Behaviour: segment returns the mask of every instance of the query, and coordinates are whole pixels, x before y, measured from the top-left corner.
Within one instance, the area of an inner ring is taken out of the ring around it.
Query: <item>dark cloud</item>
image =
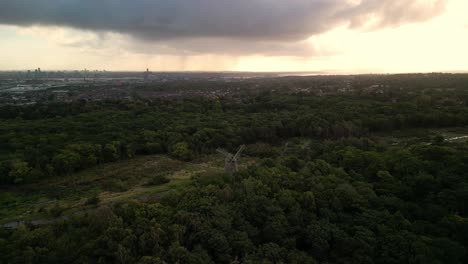
[[[318,48],[311,43],[305,41],[287,42],[263,41],[247,41],[239,39],[219,38],[197,38],[195,39],[185,39],[169,40],[162,42],[152,42],[148,41],[142,42],[126,42],[126,48],[135,52],[145,54],[150,54],[155,53],[173,55],[190,55],[205,54],[209,53],[214,54],[238,56],[249,54],[259,54],[271,56],[293,56],[302,57],[300,56],[325,55],[332,52],[323,48]]]
[[[217,52],[262,53],[262,49],[271,49],[279,53],[294,50],[293,43],[300,43],[309,36],[327,31],[342,23],[356,28],[367,27],[372,17],[372,27],[396,26],[401,24],[427,20],[441,13],[444,9],[446,0],[316,0],[1,0],[0,5],[0,24],[27,26],[32,25],[57,25],[102,32],[109,31],[123,33],[148,42],[171,45],[179,43],[178,48],[190,52],[204,52],[213,48]],[[233,45],[229,41],[235,40]]]

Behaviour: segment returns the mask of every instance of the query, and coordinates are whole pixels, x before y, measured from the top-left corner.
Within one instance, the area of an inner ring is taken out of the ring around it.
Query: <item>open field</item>
[[[136,199],[144,201],[156,201],[163,193],[186,186],[194,175],[204,175],[223,174],[223,157],[218,155],[204,156],[191,162],[185,162],[174,160],[165,156],[156,155],[138,157],[133,159],[102,165],[62,178],[49,179],[36,184],[19,187],[4,188],[1,194],[0,219],[0,224],[11,223],[17,221],[44,221],[55,217],[68,215],[96,207],[97,206],[86,201],[93,197],[99,197],[99,206],[111,204],[115,202],[127,199]],[[169,179],[168,183],[157,185],[153,185],[149,183],[152,177],[163,175]]]

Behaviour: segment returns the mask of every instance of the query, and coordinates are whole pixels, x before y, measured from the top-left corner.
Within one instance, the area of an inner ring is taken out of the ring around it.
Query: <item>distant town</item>
[[[240,72],[152,72],[148,69],[140,72],[82,71],[44,71],[38,68],[34,70],[22,71],[8,71],[0,72],[0,105],[30,105],[38,103],[89,101],[124,100],[129,101],[142,99],[146,100],[159,99],[175,99],[199,97],[211,98],[238,97],[244,94],[256,94],[264,92],[277,92],[289,94],[304,94],[320,96],[343,94],[382,94],[404,89],[409,83],[403,83],[394,80],[401,80],[417,82],[433,79],[438,80],[442,79],[453,80],[468,78],[466,74],[442,74],[438,73],[426,74],[378,75],[315,75],[318,73],[262,73]]]

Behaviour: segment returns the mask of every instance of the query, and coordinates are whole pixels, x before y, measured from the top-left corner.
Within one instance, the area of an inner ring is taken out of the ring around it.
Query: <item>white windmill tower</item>
[[[238,168],[238,161],[241,154],[245,147],[243,144],[239,149],[235,155],[232,154],[228,152],[223,149],[218,148],[217,151],[225,156],[225,164],[224,168],[226,173],[229,174],[233,174],[231,173],[237,172]]]

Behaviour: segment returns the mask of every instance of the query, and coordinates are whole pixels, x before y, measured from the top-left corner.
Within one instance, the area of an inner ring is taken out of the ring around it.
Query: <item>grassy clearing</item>
[[[171,159],[166,156],[144,156],[109,164],[105,164],[65,177],[46,180],[38,184],[8,188],[0,193],[0,224],[20,220],[27,220],[52,218],[62,215],[66,215],[96,207],[88,203],[89,198],[96,196],[99,198],[99,206],[106,205],[122,200],[128,199],[151,200],[165,192],[183,187],[190,183],[191,176],[199,174],[223,173],[223,157],[219,155],[202,156],[191,162],[184,162]],[[148,184],[152,177],[163,175],[169,179],[168,183],[157,185]]]
[[[427,143],[432,141],[434,137],[439,136],[443,136],[447,140],[454,143],[468,141],[468,138],[462,138],[454,140],[449,140],[454,138],[468,136],[468,127],[454,127],[452,128],[430,129],[418,128],[420,129],[413,129],[397,130],[390,133],[387,132],[375,133],[372,136],[376,137],[389,143],[392,143],[396,145],[403,145],[423,143]]]

